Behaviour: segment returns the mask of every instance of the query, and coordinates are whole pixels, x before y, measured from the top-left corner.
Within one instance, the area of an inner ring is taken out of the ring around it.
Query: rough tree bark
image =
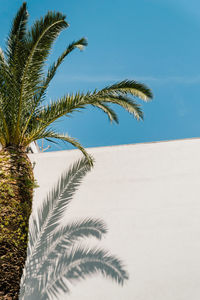
[[[28,223],[32,207],[32,203],[34,182],[33,169],[30,161],[26,153],[22,150],[12,147],[8,147],[0,151],[0,300],[6,300],[8,299],[17,300],[19,296],[20,278],[21,280],[22,273],[26,258],[28,235]]]

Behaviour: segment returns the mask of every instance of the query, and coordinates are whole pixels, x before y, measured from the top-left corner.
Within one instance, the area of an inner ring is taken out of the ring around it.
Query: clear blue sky
[[[86,0],[82,1],[66,0],[54,0],[28,1],[28,8],[30,15],[30,24],[35,19],[43,15],[49,10],[61,11],[66,14],[70,27],[61,34],[53,50],[50,61],[57,57],[71,41],[84,37],[88,38],[89,45],[83,52],[75,51],[64,62],[52,83],[48,93],[48,99],[54,99],[68,92],[85,91],[103,87],[123,79],[133,79],[147,84],[152,90],[154,94],[154,101],[144,105],[145,118],[144,122],[137,122],[129,114],[118,108],[120,122],[119,125],[110,124],[104,114],[94,109],[85,110],[80,113],[73,114],[71,118],[65,118],[56,124],[56,129],[62,133],[66,132],[70,135],[77,138],[85,147],[91,147],[186,138],[200,136],[200,2],[196,0],[101,0]],[[6,35],[10,27],[11,20],[22,1],[10,0],[11,1],[0,0],[1,6],[0,16],[1,24],[0,28],[1,46],[4,46]],[[52,146],[51,150],[71,149],[70,145],[61,143],[57,146]]]

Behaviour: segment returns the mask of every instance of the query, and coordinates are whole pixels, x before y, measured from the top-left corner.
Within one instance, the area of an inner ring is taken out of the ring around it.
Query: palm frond
[[[20,94],[20,90],[21,78],[24,66],[26,61],[26,57],[27,49],[25,39],[26,41],[27,25],[28,17],[27,6],[25,2],[24,2],[17,13],[14,19],[7,42],[7,47],[5,53],[6,61],[8,69],[9,77],[4,71],[4,86],[7,87],[6,92],[7,99],[5,99],[7,103],[7,108],[5,112],[9,117],[8,123],[11,131],[13,131],[13,125],[11,124],[16,124],[16,112],[18,108],[16,99],[18,99]],[[10,134],[11,137],[14,134]]]
[[[84,108],[88,105],[96,106],[103,110],[108,116],[110,120],[118,121],[117,117],[114,111],[107,106],[108,103],[116,104],[120,106],[126,110],[131,114],[138,120],[143,119],[143,113],[140,104],[138,104],[131,98],[126,95],[129,93],[133,93],[133,90],[129,92],[127,91],[131,89],[131,83],[127,81],[127,90],[125,90],[125,83],[123,82],[111,86],[106,89],[101,90],[96,92],[96,90],[92,93],[89,92],[85,94],[81,93],[77,93],[74,95],[68,95],[56,101],[51,103],[45,107],[44,106],[38,114],[34,117],[42,122],[41,131],[54,122],[59,118],[63,116]],[[146,92],[146,99],[150,95]],[[117,87],[118,86],[119,90],[117,93]],[[136,86],[133,83],[132,86]],[[145,87],[142,89],[145,90]]]
[[[33,103],[32,99],[33,99],[38,90],[38,86],[40,83],[41,73],[45,62],[50,52],[52,45],[54,41],[58,35],[64,28],[68,27],[68,23],[65,20],[65,16],[60,13],[48,12],[46,16],[35,22],[31,29],[27,34],[26,47],[29,49],[22,75],[20,93],[18,101],[18,114],[16,128],[15,130],[17,138],[20,125],[20,121],[23,116],[23,103],[25,103],[27,108],[27,103],[31,100],[31,109]]]
[[[15,97],[16,93],[16,88],[15,79],[13,79],[13,75],[10,69],[9,65],[6,60],[5,55],[2,49],[0,47],[0,118],[3,125],[0,134],[3,141],[2,145],[6,145],[9,141],[12,134],[11,128],[13,120],[15,120],[15,113],[13,100]]]
[[[93,160],[92,156],[88,154],[88,153],[82,145],[74,138],[66,134],[61,134],[57,133],[52,130],[45,130],[41,132],[39,131],[41,130],[37,130],[35,133],[35,134],[31,139],[27,141],[27,145],[30,144],[31,141],[41,139],[45,139],[49,140],[52,139],[61,140],[64,142],[70,143],[72,145],[76,148],[80,150],[88,161],[89,164],[93,165]]]
[[[80,40],[73,42],[72,42],[60,56],[57,60],[57,61],[53,63],[51,67],[49,68],[46,79],[45,80],[43,85],[44,87],[42,90],[42,92],[47,88],[50,82],[53,78],[58,68],[66,57],[68,55],[75,49],[77,48],[81,50],[83,50],[86,45],[87,47],[87,41],[85,38],[81,38]]]
[[[139,98],[145,101],[148,101],[152,99],[153,97],[153,95],[150,89],[145,85],[141,83],[139,83],[133,80],[124,80],[122,81],[106,87],[99,92],[99,94],[101,94],[113,92],[125,94],[130,94]]]
[[[37,107],[41,101],[47,88],[48,88],[49,84],[55,75],[58,68],[61,64],[67,55],[69,55],[73,50],[77,48],[81,50],[83,50],[86,45],[87,47],[87,41],[85,38],[81,38],[81,39],[70,44],[66,49],[60,56],[57,60],[57,61],[53,63],[51,67],[49,69],[46,77],[43,81],[41,85],[41,87],[38,92],[34,97],[34,104],[31,112],[25,125],[24,126],[22,136],[23,137],[26,130]]]
[[[7,124],[5,116],[4,111],[5,108],[3,99],[0,94],[0,137],[1,141],[0,142],[1,146],[5,146],[7,144],[5,143],[9,141],[9,133],[8,124]]]
[[[41,128],[44,129],[51,124],[61,117],[83,108],[88,104],[90,104],[88,99],[90,94],[89,91],[87,94],[79,93],[77,93],[70,95],[69,94],[61,98],[56,101],[54,101],[43,107],[41,109],[36,115],[35,118],[36,119],[42,124]],[[95,104],[95,102],[94,98],[90,101]]]
[[[132,115],[139,121],[139,120],[143,120],[143,112],[141,109],[141,105],[126,95],[120,95],[114,94],[110,93],[112,94],[97,95],[99,94],[93,96],[95,100],[98,104],[99,101],[100,103],[103,101],[107,103],[116,104],[120,106],[130,113]]]
[[[80,150],[88,161],[88,162],[92,167],[93,165],[93,157],[90,155],[88,153],[85,149],[75,138],[71,137],[66,134],[59,134],[52,131],[48,131],[42,136],[45,138],[51,138],[64,141],[65,142],[67,142],[74,146],[76,148]]]
[[[106,104],[102,102],[103,103],[97,103],[93,104],[93,106],[98,108],[104,112],[108,117],[111,122],[113,122],[113,121],[117,123],[119,123],[117,114],[115,113],[113,109],[112,109]]]
[[[7,42],[7,50],[6,54],[8,58],[8,61],[14,63],[14,61],[16,58],[15,53],[16,55],[16,47],[18,47],[19,43],[20,42],[25,38],[27,26],[28,17],[27,6],[26,2],[24,2],[17,13],[14,19]]]

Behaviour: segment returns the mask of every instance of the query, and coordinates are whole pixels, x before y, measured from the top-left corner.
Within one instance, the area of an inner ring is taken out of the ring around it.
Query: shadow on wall
[[[94,274],[99,273],[114,280],[119,284],[123,285],[124,281],[129,278],[120,260],[113,256],[103,249],[97,248],[89,248],[80,245],[80,241],[85,238],[94,237],[100,240],[107,231],[105,224],[102,220],[89,218],[73,222],[64,226],[60,226],[59,222],[71,200],[82,179],[91,168],[86,158],[78,161],[65,173],[61,177],[56,186],[47,196],[42,205],[38,210],[36,214],[31,216],[29,226],[29,241],[27,259],[21,281],[20,296],[19,300],[33,300],[38,299],[42,300],[51,299],[58,296],[60,291],[69,292],[69,284],[85,278]]]

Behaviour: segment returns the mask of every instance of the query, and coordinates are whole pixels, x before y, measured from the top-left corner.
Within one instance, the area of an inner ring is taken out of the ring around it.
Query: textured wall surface
[[[200,149],[200,139],[185,140],[96,148],[87,149],[96,159],[95,168],[87,175],[70,206],[62,222],[87,216],[100,217],[107,223],[109,231],[107,236],[98,244],[108,249],[122,259],[130,275],[130,279],[123,288],[98,276],[79,283],[72,287],[69,299],[73,300],[78,299],[84,300],[88,299],[103,300],[186,300],[190,299],[195,300],[200,300]],[[40,188],[36,189],[35,196],[34,209],[38,206],[51,186],[56,182],[62,172],[81,155],[78,150],[70,151],[52,152],[29,155],[36,164],[34,169]],[[61,295],[59,299],[64,300],[66,296]]]

